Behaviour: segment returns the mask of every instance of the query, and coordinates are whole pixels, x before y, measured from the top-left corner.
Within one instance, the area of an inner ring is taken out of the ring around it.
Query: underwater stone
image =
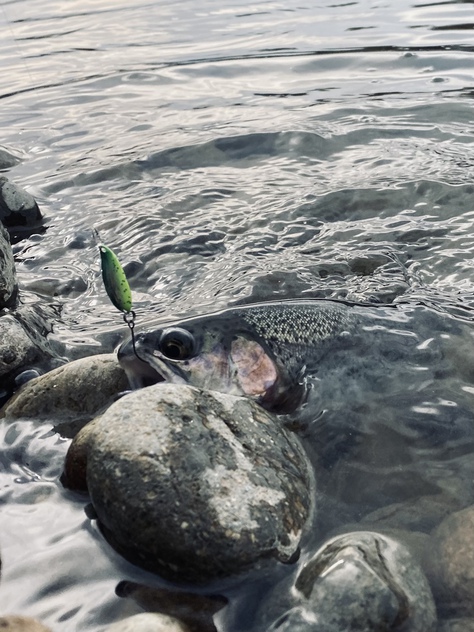
[[[102,529],[109,542],[126,558],[142,567],[170,578],[191,582],[201,582],[238,573],[271,556],[285,562],[291,561],[297,553],[302,531],[312,511],[311,474],[307,458],[297,438],[279,425],[277,420],[248,399],[202,391],[188,386],[163,383],[130,393],[112,405],[97,421],[87,454],[87,486]]]
[[[435,605],[426,578],[405,547],[394,540],[377,533],[365,531],[345,534],[328,540],[301,570],[291,591],[293,606],[282,612],[266,630],[284,632],[366,632],[370,630],[416,632],[433,632],[436,625]],[[268,612],[274,611],[276,605],[270,602],[266,608]],[[277,603],[277,596],[280,592],[277,587],[272,599]],[[287,602],[281,607],[289,607]]]
[[[0,616],[0,630],[3,632],[51,632],[50,628],[43,625],[34,619],[29,617],[17,616],[10,615],[12,616]]]
[[[5,146],[0,146],[0,170],[5,170],[13,167],[21,162],[20,157],[4,147]]]
[[[474,615],[474,505],[448,516],[432,534],[430,553],[426,558],[426,564],[429,568],[428,575],[432,585],[434,593],[439,603],[448,608],[457,616]]]
[[[165,615],[153,613],[138,614],[113,624],[106,628],[105,632],[190,632],[188,627],[174,618]]]
[[[464,618],[456,618],[452,619],[448,619],[440,622],[436,632],[474,632],[474,619]]]
[[[128,581],[121,581],[116,588],[116,593],[119,597],[131,599],[146,611],[158,612],[178,620],[189,628],[190,632],[217,632],[213,619],[214,615],[228,604],[228,599],[220,595],[208,595],[167,589],[162,587],[148,586]]]

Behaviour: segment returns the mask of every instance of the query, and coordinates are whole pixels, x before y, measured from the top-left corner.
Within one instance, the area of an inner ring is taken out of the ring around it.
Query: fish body
[[[278,412],[294,411],[305,399],[311,376],[318,375],[324,359],[351,348],[364,325],[363,314],[343,302],[323,300],[301,301],[283,301],[234,307],[215,313],[161,326],[138,334],[135,341],[138,358],[134,353],[131,341],[126,343],[119,350],[119,360],[128,374],[132,388],[138,388],[160,379],[254,398],[266,408]]]
[[[418,303],[408,303],[387,306],[351,304],[336,300],[287,301],[234,307],[215,313],[171,323],[158,324],[136,336],[137,358],[129,341],[119,349],[119,358],[134,389],[162,380],[193,385],[199,388],[247,396],[281,418],[277,420],[298,431],[317,474],[319,516],[328,531],[340,524],[342,515],[348,523],[386,505],[438,494],[455,480],[463,479],[472,494],[472,454],[474,450],[474,351],[474,327],[467,310],[461,317]]]

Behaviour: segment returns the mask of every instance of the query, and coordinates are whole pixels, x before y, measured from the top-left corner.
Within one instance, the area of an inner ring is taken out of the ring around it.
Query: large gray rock
[[[428,583],[422,572],[405,547],[388,537],[372,532],[355,532],[338,536],[326,542],[302,569],[297,578],[293,589],[282,599],[277,585],[270,602],[265,608],[260,626],[264,628],[265,619],[280,608],[280,615],[267,629],[282,632],[393,632],[434,632],[436,624],[435,607]]]
[[[8,233],[0,221],[0,309],[10,306],[14,303],[17,291],[17,285],[14,261]]]
[[[171,578],[194,582],[200,582],[237,573],[270,556],[288,563],[297,553],[302,531],[312,511],[311,475],[307,458],[297,438],[278,425],[277,421],[255,404],[246,399],[198,390],[192,387],[163,383],[131,393],[115,403],[95,422],[94,431],[88,440],[87,461],[87,485],[104,534],[118,551],[138,565]]]

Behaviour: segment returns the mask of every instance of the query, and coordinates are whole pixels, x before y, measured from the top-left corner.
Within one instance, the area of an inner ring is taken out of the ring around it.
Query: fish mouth
[[[166,381],[166,377],[147,361],[139,356],[134,349],[131,340],[121,345],[118,351],[118,360],[125,372],[132,390],[136,390],[162,382]]]

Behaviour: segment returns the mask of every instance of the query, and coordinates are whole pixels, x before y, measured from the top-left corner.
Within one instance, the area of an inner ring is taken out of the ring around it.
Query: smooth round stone
[[[474,505],[448,516],[432,534],[430,553],[426,558],[426,563],[429,568],[428,575],[439,603],[448,607],[461,616],[466,615],[474,615]]]
[[[128,382],[125,373],[118,363],[115,354],[102,354],[79,359],[63,365],[27,382],[7,404],[4,409],[4,415],[10,419],[24,418],[45,419],[55,424],[58,429],[68,436],[74,435],[78,430],[70,424],[75,421],[82,425],[105,407],[111,404],[120,392],[128,388]],[[71,432],[64,425],[69,423]]]
[[[40,373],[35,369],[26,369],[15,377],[15,386],[18,387],[22,386],[33,379],[40,377]]]
[[[136,615],[115,623],[106,628],[105,632],[189,632],[189,628],[178,620],[163,614],[151,613],[144,613]]]
[[[428,583],[421,570],[406,548],[393,539],[374,532],[354,532],[335,537],[325,543],[299,573],[292,592],[293,604],[288,610],[288,602],[282,607],[287,609],[266,629],[282,632],[358,632],[399,630],[405,632],[433,632],[436,628],[436,611]],[[274,611],[278,596],[278,587],[271,603],[267,606],[268,612]]]
[[[63,473],[61,479],[62,484],[67,488],[75,491],[84,492],[88,491],[87,482],[86,470],[87,464],[87,458],[90,442],[94,437],[95,428],[100,418],[96,418],[88,423],[75,435],[66,455]]]
[[[51,632],[50,628],[43,625],[34,619],[29,617],[17,616],[10,615],[12,616],[6,616],[0,617],[0,628],[1,632]]]
[[[126,395],[110,407],[97,421],[87,454],[87,486],[103,532],[117,550],[137,565],[172,578],[190,582],[201,582],[238,573],[271,556],[283,562],[290,562],[297,553],[303,529],[312,511],[312,487],[309,463],[299,441],[258,405],[244,398],[203,391],[187,386],[162,383]]]

